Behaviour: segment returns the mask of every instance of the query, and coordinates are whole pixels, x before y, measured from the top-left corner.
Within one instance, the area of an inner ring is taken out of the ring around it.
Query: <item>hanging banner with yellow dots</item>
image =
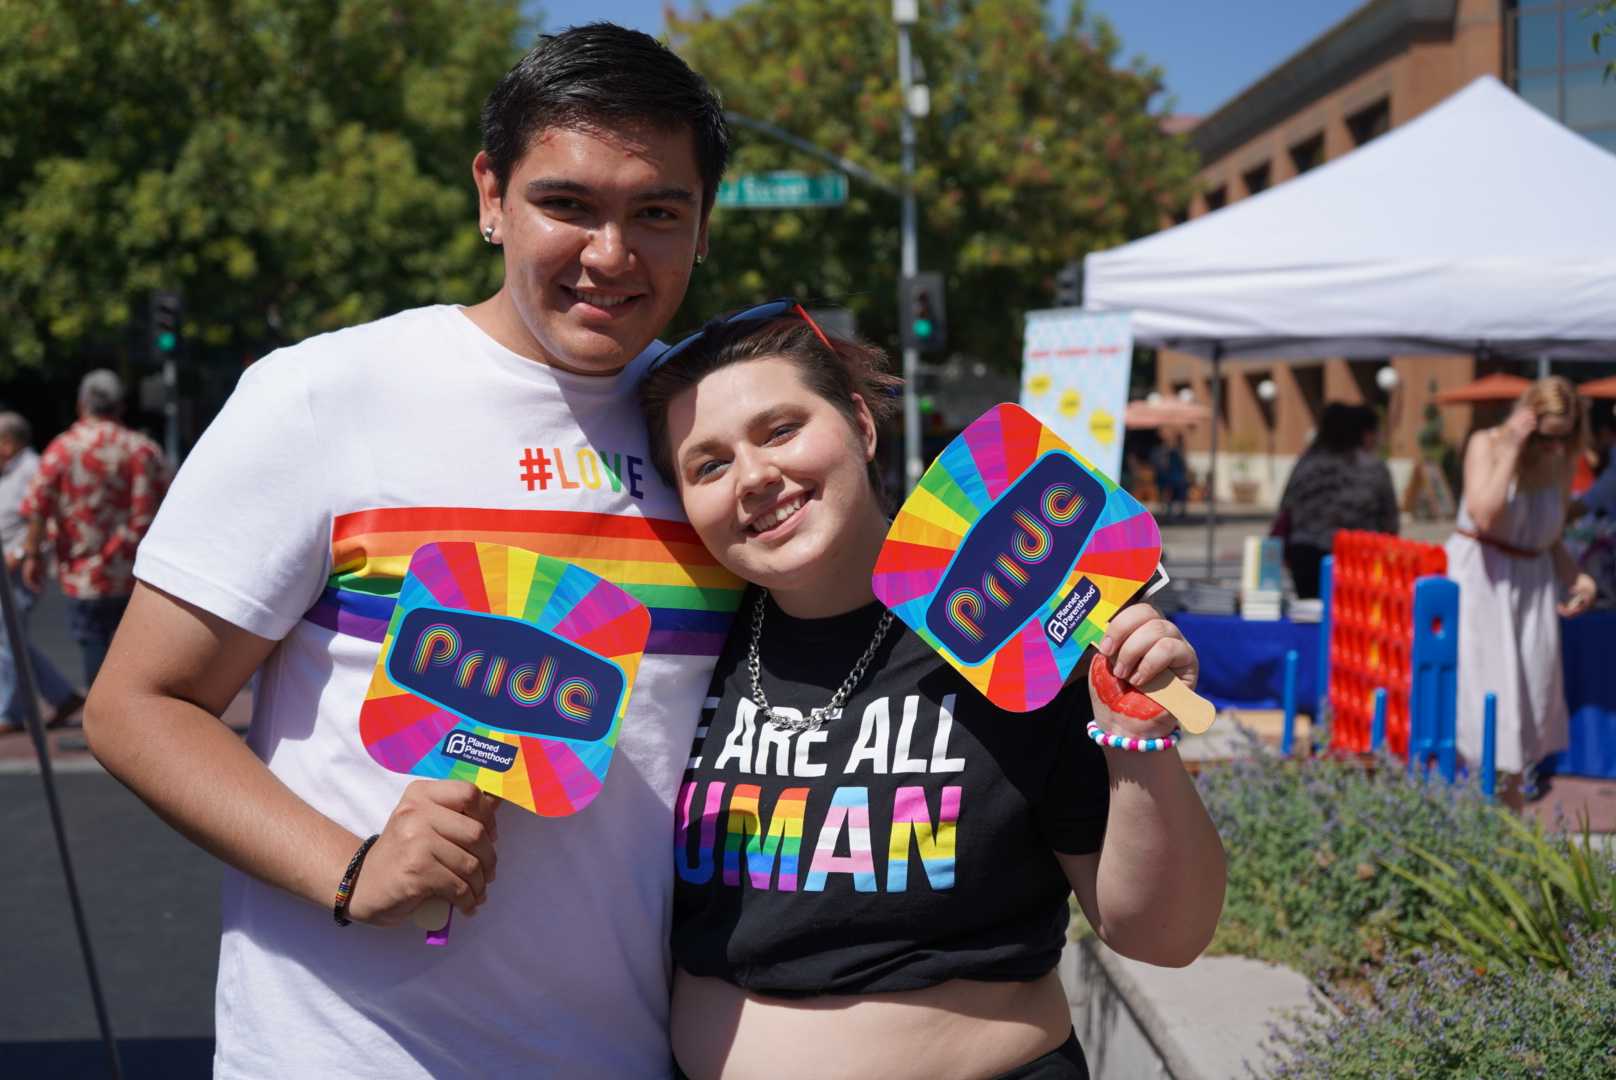
[[[1131,318],[1127,312],[1088,312],[1077,307],[1027,312],[1022,369],[1021,404],[1106,475],[1121,476],[1123,428],[1122,420],[1127,400],[1132,354]]]

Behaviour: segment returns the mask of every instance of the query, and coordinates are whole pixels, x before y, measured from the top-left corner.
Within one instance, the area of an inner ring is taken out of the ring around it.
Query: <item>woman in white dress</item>
[[[1475,433],[1465,452],[1463,493],[1455,533],[1446,546],[1450,577],[1460,584],[1460,651],[1457,730],[1459,753],[1474,767],[1481,759],[1484,694],[1498,694],[1496,768],[1508,775],[1500,793],[1516,806],[1532,792],[1532,775],[1541,759],[1568,747],[1569,724],[1561,668],[1559,617],[1579,614],[1591,607],[1597,592],[1594,580],[1580,571],[1562,543],[1574,463],[1586,437],[1584,406],[1569,381],[1553,376],[1530,386],[1504,424]]]

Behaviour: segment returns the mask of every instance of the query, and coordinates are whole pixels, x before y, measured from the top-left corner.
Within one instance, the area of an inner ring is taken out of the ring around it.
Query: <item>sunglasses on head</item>
[[[647,370],[648,375],[688,353],[710,336],[722,332],[729,332],[751,326],[761,326],[787,315],[796,314],[800,316],[824,345],[834,353],[835,349],[826,335],[800,303],[793,298],[777,298],[752,307],[710,320],[699,329],[668,348],[653,361]]]

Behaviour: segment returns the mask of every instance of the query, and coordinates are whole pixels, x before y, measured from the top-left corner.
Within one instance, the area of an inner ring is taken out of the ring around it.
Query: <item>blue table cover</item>
[[[1197,614],[1180,611],[1171,617],[1198,653],[1201,667],[1199,691],[1220,708],[1283,709],[1284,664],[1286,651],[1295,649],[1299,655],[1296,698],[1298,711],[1311,715],[1317,702],[1320,640],[1320,623],[1297,623],[1286,619],[1274,621],[1249,621],[1236,616]]]
[[[1319,624],[1278,621],[1248,621],[1239,617],[1178,612],[1171,617],[1200,655],[1202,692],[1220,708],[1276,709],[1283,707],[1284,656],[1289,648],[1298,651],[1297,709],[1311,715],[1317,702],[1320,633]],[[1616,611],[1601,609],[1561,622],[1565,687],[1570,714],[1570,748],[1545,760],[1542,772],[1616,778]]]
[[[1568,750],[1545,759],[1540,770],[1544,773],[1616,778],[1616,611],[1600,609],[1561,622],[1565,687],[1570,716],[1570,737]]]

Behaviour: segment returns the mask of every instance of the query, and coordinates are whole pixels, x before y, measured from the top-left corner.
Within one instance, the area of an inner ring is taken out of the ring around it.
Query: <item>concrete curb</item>
[[[97,760],[86,755],[77,755],[66,757],[52,756],[52,771],[57,774],[76,773],[93,773],[105,771]],[[37,758],[19,758],[8,760],[0,760],[0,775],[29,774],[38,774],[41,770]]]
[[[1083,1042],[1094,1080],[1159,1077],[1175,1080],[1226,1080],[1253,1075],[1247,1066],[1263,1062],[1262,1044],[1269,1036],[1269,1026],[1294,1009],[1310,1010],[1320,999],[1309,981],[1294,971],[1274,965],[1234,956],[1203,957],[1185,968],[1162,968],[1122,958],[1091,937],[1068,947],[1060,965],[1079,1039]]]

